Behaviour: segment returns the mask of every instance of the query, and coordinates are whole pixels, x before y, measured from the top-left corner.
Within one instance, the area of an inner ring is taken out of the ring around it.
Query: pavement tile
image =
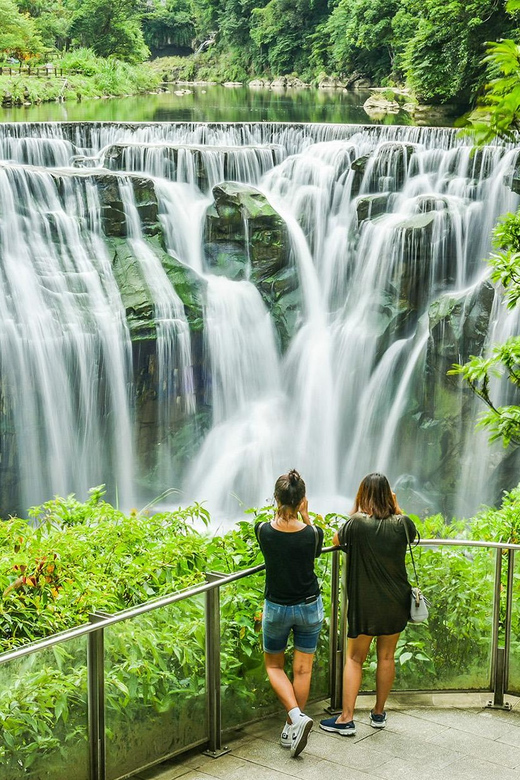
[[[312,765],[305,763],[301,768],[297,776],[303,780],[341,780],[374,780],[375,776],[354,768],[344,766],[327,761],[320,761],[317,765]]]
[[[428,770],[435,769],[440,770],[462,757],[468,751],[462,751],[448,744],[443,743],[444,734],[451,732],[445,731],[435,737],[444,748],[440,750],[434,741],[415,739],[388,731],[385,729],[378,732],[374,729],[374,734],[370,739],[370,747],[380,752],[403,759],[420,767]]]
[[[485,761],[469,757],[450,765],[449,770],[449,780],[484,780],[488,778],[492,778],[492,780],[518,780],[520,777],[520,772]]]
[[[288,777],[297,777],[296,770],[301,760],[299,756],[297,759],[287,758],[283,771],[279,766],[277,769],[247,760],[229,754],[215,760],[211,766],[205,765],[202,771],[219,780],[287,780]],[[285,749],[279,747],[280,752]],[[282,756],[279,761],[284,761]],[[291,764],[287,763],[291,760]]]
[[[166,762],[150,769],[140,772],[137,776],[138,780],[175,780],[184,776],[190,770],[185,764],[175,764],[168,762]]]
[[[254,740],[241,748],[233,752],[234,756],[241,758],[253,763],[295,776],[299,775],[299,766],[303,760],[307,764],[315,764],[320,763],[320,758],[313,755],[309,750],[314,738],[314,732],[310,734],[306,749],[296,758],[291,757],[289,749],[283,748],[276,742],[271,742],[261,739]]]
[[[418,767],[417,763],[412,762],[401,758],[394,757],[379,767],[374,771],[374,775],[385,780],[415,780],[440,780],[439,769],[425,766]],[[444,778],[454,779],[451,773],[452,764],[444,773]],[[483,780],[482,776],[479,780]]]
[[[440,735],[433,737],[422,744],[439,745],[445,750],[457,751],[469,757],[499,765],[511,768],[520,767],[520,747],[514,747],[508,744],[489,739],[481,735],[475,740],[475,734],[452,729],[448,729]]]
[[[387,753],[376,750],[371,746],[370,740],[366,738],[354,742],[354,738],[324,733],[312,734],[305,752],[306,756],[311,755],[326,760],[327,762],[369,773],[387,761],[392,757]]]
[[[407,714],[416,719],[435,723],[448,728],[483,736],[490,739],[495,739],[499,738],[504,730],[504,722],[494,719],[491,709],[485,717],[480,709],[457,709],[427,710],[407,710]]]
[[[439,723],[433,721],[411,716],[408,712],[404,711],[393,712],[387,710],[388,716],[387,723],[385,731],[409,736],[415,739],[420,739],[442,733],[447,727]]]

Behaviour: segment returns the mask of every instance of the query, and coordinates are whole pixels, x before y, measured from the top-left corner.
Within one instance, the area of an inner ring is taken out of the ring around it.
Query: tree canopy
[[[412,86],[419,98],[431,102],[472,99],[483,86],[485,67],[482,63],[486,42],[516,37],[519,18],[506,10],[506,0],[110,0],[1,0],[3,52],[31,54],[41,50],[62,51],[79,46],[91,47],[99,56],[113,55],[128,62],[137,62],[163,51],[187,53],[209,38],[216,40],[208,57],[212,63],[219,63],[230,79],[261,75],[278,76],[296,73],[306,80],[318,80],[322,73],[346,81],[356,76],[368,78],[379,85],[406,84]]]

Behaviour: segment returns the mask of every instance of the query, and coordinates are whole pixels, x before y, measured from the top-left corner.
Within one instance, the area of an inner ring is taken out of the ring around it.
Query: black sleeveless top
[[[323,543],[323,529],[316,527],[306,526],[298,532],[285,532],[275,529],[267,522],[260,522],[255,525],[255,534],[265,559],[266,571],[265,599],[283,605],[293,605],[298,604],[320,593],[319,585],[314,570],[314,559],[321,554]]]
[[[341,546],[348,555],[347,570],[347,583],[348,605],[347,611],[348,637],[355,638],[360,634],[375,636],[399,633],[404,629],[409,619],[411,587],[407,577],[405,562],[407,540],[404,524],[406,524],[410,541],[416,537],[416,529],[411,519],[403,515],[394,515],[381,519],[358,512],[350,517],[340,530],[338,535]]]

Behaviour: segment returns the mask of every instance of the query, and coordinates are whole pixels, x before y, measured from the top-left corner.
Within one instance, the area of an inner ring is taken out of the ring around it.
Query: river
[[[219,85],[195,86],[169,86],[168,92],[135,96],[124,98],[90,99],[81,102],[49,103],[0,110],[0,122],[97,121],[134,121],[155,122],[162,121],[221,122],[262,121],[370,124],[372,120],[363,109],[363,104],[371,93],[365,90],[351,91],[332,89],[254,89],[247,87],[226,87]],[[377,120],[376,124],[413,124],[411,117],[405,112],[389,115],[383,120]],[[190,94],[179,95],[175,93],[184,89],[191,90]],[[447,124],[439,119],[438,124]],[[436,124],[431,118],[429,123]]]

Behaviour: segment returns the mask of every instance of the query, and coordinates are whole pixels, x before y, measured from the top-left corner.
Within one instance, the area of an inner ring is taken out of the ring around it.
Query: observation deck
[[[513,708],[509,713],[486,708],[490,696],[482,694],[397,694],[390,697],[388,705],[388,722],[384,731],[369,727],[368,717],[373,698],[369,696],[360,696],[356,710],[356,736],[345,738],[320,731],[317,724],[328,702],[315,703],[306,710],[316,720],[306,748],[299,757],[293,758],[278,743],[284,713],[234,733],[226,743],[231,751],[217,760],[195,752],[134,775],[133,780],[283,780],[294,778],[301,780],[397,780],[438,780],[443,776],[448,780],[518,780],[520,776],[520,697],[508,697]]]
[[[326,706],[331,713],[341,710],[341,687],[346,631],[346,558],[337,548],[326,548],[318,563],[327,620],[316,653],[308,711],[316,721],[305,751],[295,760],[278,743],[284,716],[266,678],[261,650],[258,615],[264,584],[264,565],[228,574],[208,571],[205,582],[112,615],[92,614],[88,623],[0,655],[0,694],[3,707],[3,740],[0,744],[0,780],[175,780],[281,780],[287,778],[342,780],[437,780],[443,774],[447,780],[520,780],[520,545],[460,539],[423,539],[416,560],[421,585],[432,602],[428,623],[407,626],[397,644],[395,689],[388,703],[389,720],[385,730],[371,729],[367,717],[373,701],[375,658],[368,657],[356,713],[357,735],[350,737],[323,733],[317,726]]]

